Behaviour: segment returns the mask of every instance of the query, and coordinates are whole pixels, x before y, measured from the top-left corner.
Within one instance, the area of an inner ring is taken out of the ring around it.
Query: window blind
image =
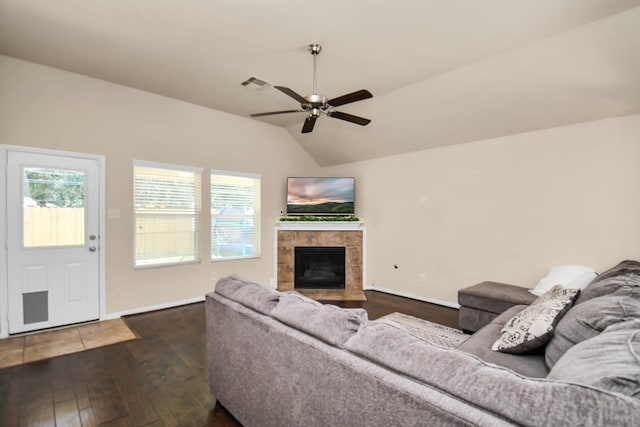
[[[217,171],[211,171],[211,206],[212,228],[211,233],[212,239],[211,256],[212,260],[217,260],[252,257],[260,256],[260,193],[261,179],[260,175],[239,174],[231,172]]]
[[[135,267],[157,266],[199,262],[199,237],[201,206],[201,169],[169,165],[153,164],[145,162],[134,162],[134,205]]]

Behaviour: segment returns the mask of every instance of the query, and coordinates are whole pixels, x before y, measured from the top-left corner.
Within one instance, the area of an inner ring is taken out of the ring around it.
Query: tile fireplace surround
[[[295,290],[312,298],[326,300],[362,301],[366,300],[363,290],[364,278],[364,225],[359,222],[285,222],[276,224],[277,258],[276,262],[277,274],[277,290],[282,291],[294,290],[294,259],[295,247],[345,247],[345,290],[319,290],[299,289]]]

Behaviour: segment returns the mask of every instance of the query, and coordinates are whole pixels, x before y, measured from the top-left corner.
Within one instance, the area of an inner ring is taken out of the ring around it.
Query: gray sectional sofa
[[[430,344],[387,322],[368,320],[364,310],[323,305],[293,292],[280,293],[234,275],[221,279],[206,300],[209,377],[211,393],[245,426],[427,426],[450,425],[611,426],[640,426],[640,263],[624,261],[598,277],[580,293],[574,304],[559,321],[548,344],[524,354],[508,354],[490,350],[506,321],[527,306],[512,307],[455,349],[446,349]]]

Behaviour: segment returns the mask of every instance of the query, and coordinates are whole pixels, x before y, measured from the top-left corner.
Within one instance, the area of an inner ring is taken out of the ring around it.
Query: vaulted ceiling
[[[360,89],[372,91],[374,98],[342,106],[338,110],[372,119],[366,128],[324,116],[318,119],[313,133],[300,134],[306,112],[255,118],[284,128],[322,165],[333,165],[640,112],[640,0],[347,0],[325,0],[311,3],[294,0],[249,1],[231,0],[0,0],[0,54],[10,56],[247,117],[252,113],[298,108],[296,101],[272,87],[241,86],[241,82],[253,76],[276,85],[286,86],[304,96],[312,93],[312,57],[307,51],[307,44],[318,43],[324,48],[318,58],[318,93],[330,98]]]

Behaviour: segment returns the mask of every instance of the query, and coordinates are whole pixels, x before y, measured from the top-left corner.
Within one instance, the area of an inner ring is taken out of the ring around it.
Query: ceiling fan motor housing
[[[316,94],[311,94],[306,97],[307,101],[311,104],[312,107],[320,107],[325,105],[326,103],[326,97]]]

